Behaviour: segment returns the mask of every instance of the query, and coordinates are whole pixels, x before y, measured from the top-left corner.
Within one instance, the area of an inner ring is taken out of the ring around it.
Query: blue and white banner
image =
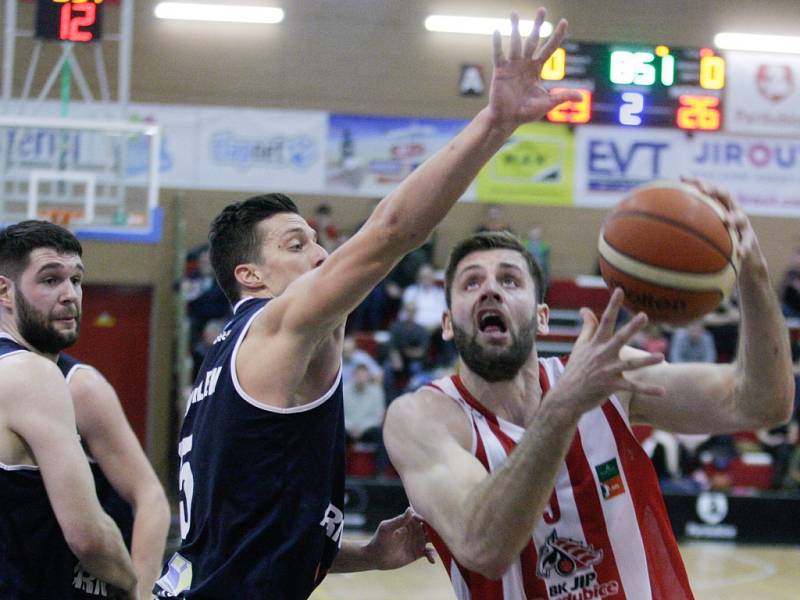
[[[664,129],[651,129],[625,128],[610,126],[583,126],[576,129],[575,144],[575,178],[574,193],[576,206],[591,207],[606,207],[614,205],[631,189],[656,179],[673,179],[680,176],[682,156],[686,151],[687,135],[682,132]]]

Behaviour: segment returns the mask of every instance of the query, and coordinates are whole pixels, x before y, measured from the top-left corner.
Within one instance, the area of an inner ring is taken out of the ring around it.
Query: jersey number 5
[[[185,540],[189,532],[191,521],[191,510],[194,482],[190,464],[187,457],[192,448],[192,435],[185,437],[179,444],[178,449],[180,460],[179,483],[179,490],[183,495],[179,502],[179,512],[180,530],[181,538]]]

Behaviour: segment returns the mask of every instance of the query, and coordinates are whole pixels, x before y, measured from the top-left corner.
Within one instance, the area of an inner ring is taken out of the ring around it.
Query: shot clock
[[[725,84],[725,61],[710,49],[672,48],[664,45],[650,46],[627,44],[599,44],[567,41],[545,64],[541,75],[549,89],[567,88],[580,91],[581,100],[562,104],[546,116],[552,122],[579,124],[589,123],[631,126],[677,127],[686,130],[716,131],[721,127],[721,97]]]
[[[103,0],[37,0],[35,35],[40,39],[82,43],[100,41],[102,34],[102,14]]]

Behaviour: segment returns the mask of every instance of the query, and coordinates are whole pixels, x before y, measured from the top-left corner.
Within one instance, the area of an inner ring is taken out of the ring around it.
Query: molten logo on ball
[[[674,299],[659,297],[649,292],[639,292],[635,290],[629,290],[620,282],[613,278],[610,283],[612,288],[620,287],[625,294],[626,303],[636,307],[645,312],[658,311],[668,311],[673,314],[682,315],[687,313],[688,307],[686,301],[679,299]]]

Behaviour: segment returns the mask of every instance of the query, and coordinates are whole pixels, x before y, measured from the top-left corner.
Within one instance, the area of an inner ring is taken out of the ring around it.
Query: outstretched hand
[[[567,31],[567,23],[564,19],[560,20],[549,39],[540,47],[540,30],[546,14],[544,9],[540,7],[536,15],[533,29],[523,44],[519,30],[519,16],[512,12],[511,19],[512,29],[508,57],[504,56],[500,32],[494,31],[494,67],[489,106],[492,115],[500,122],[516,125],[538,120],[557,105],[567,101],[578,101],[582,98],[577,91],[569,90],[558,92],[550,92],[542,86],[541,73],[544,64],[561,44]]]
[[[659,363],[665,359],[661,353],[650,353],[626,359],[620,359],[620,350],[648,322],[645,313],[639,313],[615,333],[614,329],[624,296],[623,290],[616,288],[599,322],[589,309],[581,309],[583,326],[569,359],[565,371],[552,391],[560,398],[573,403],[578,416],[599,405],[614,392],[624,391],[634,394],[644,394],[658,396],[665,394],[663,387],[633,381],[624,377],[624,373]]]
[[[381,522],[366,549],[374,558],[376,568],[383,570],[399,568],[411,563],[424,556],[432,565],[435,561],[433,548],[429,546],[422,522],[409,507],[404,513],[393,518]]]

